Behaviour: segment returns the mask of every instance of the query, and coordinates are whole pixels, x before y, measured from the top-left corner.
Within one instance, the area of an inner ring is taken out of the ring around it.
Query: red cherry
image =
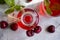
[[[33,30],[30,30],[26,31],[26,33],[28,37],[32,37],[34,35],[34,31]]]
[[[53,33],[55,32],[55,26],[54,25],[50,25],[47,29],[48,32]]]
[[[6,21],[1,21],[0,23],[0,27],[3,29],[7,28],[8,24]]]
[[[18,24],[16,23],[12,23],[10,26],[11,30],[16,31],[18,28]]]
[[[35,34],[36,33],[40,33],[42,29],[40,26],[36,26],[34,29]]]
[[[33,0],[27,0],[27,2],[31,2]]]

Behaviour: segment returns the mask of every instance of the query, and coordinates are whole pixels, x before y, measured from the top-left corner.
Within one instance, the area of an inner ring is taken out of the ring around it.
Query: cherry
[[[1,21],[0,23],[0,27],[3,29],[7,28],[8,24],[6,21]]]
[[[27,0],[27,2],[31,2],[33,0]]]
[[[40,33],[42,29],[40,26],[36,26],[34,29],[35,34],[36,33]]]
[[[47,29],[48,32],[53,33],[55,32],[55,26],[54,25],[50,25]]]
[[[12,23],[10,26],[11,30],[16,31],[18,28],[18,24],[16,23]]]
[[[34,35],[34,31],[33,30],[30,30],[26,31],[26,33],[28,37],[32,37]]]

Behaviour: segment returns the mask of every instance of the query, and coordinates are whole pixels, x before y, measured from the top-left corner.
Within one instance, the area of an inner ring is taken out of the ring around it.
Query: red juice
[[[41,3],[39,9],[40,7],[40,14],[42,14],[46,16],[49,15],[50,16],[57,17],[55,16],[60,16],[60,0],[43,0],[45,1]]]

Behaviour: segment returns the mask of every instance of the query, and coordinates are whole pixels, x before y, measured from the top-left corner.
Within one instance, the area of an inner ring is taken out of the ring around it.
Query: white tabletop
[[[26,0],[15,0],[16,5],[18,2],[21,6],[22,5],[27,6],[38,3],[44,0],[32,0],[31,2],[27,3]],[[20,2],[21,3],[19,3],[19,2]]]
[[[42,30],[41,33],[38,34],[36,34],[33,37],[27,37],[26,34],[25,30],[22,29],[20,28],[17,31],[13,31],[8,28],[8,29],[4,29],[4,30],[0,29],[0,40],[60,40],[60,25],[59,24],[60,24],[60,17],[53,17],[53,18],[48,18],[48,17],[45,17],[40,15],[40,20],[39,20],[39,24],[38,25],[42,27]],[[56,30],[55,33],[49,33],[46,31],[46,29],[49,25],[55,25],[56,26]],[[2,8],[2,6],[0,5],[0,20],[2,20],[3,19],[3,20],[6,20],[6,18],[4,18],[4,19],[1,17],[2,16],[2,13],[4,8]],[[34,5],[30,5],[30,7],[34,8],[35,6]],[[3,7],[8,8],[6,6],[3,6]],[[57,21],[58,23],[56,23]],[[36,2],[36,1],[33,1]],[[34,6],[34,7],[33,6]],[[1,18],[2,18],[2,19]],[[58,26],[59,25],[59,26]],[[58,27],[58,28],[57,27]]]

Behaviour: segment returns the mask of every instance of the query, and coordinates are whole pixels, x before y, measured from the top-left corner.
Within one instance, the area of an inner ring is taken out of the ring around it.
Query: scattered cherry
[[[12,23],[10,26],[11,30],[16,31],[18,28],[18,24],[16,23]]]
[[[48,32],[53,33],[55,32],[55,26],[54,25],[50,25],[47,29]]]
[[[3,29],[7,28],[8,24],[6,21],[1,21],[0,23],[0,27]]]
[[[27,2],[31,2],[33,0],[27,0]]]
[[[34,29],[35,34],[36,33],[40,33],[42,29],[40,26],[36,26]]]
[[[34,35],[34,31],[33,30],[30,30],[26,31],[26,33],[28,37],[32,37]]]

